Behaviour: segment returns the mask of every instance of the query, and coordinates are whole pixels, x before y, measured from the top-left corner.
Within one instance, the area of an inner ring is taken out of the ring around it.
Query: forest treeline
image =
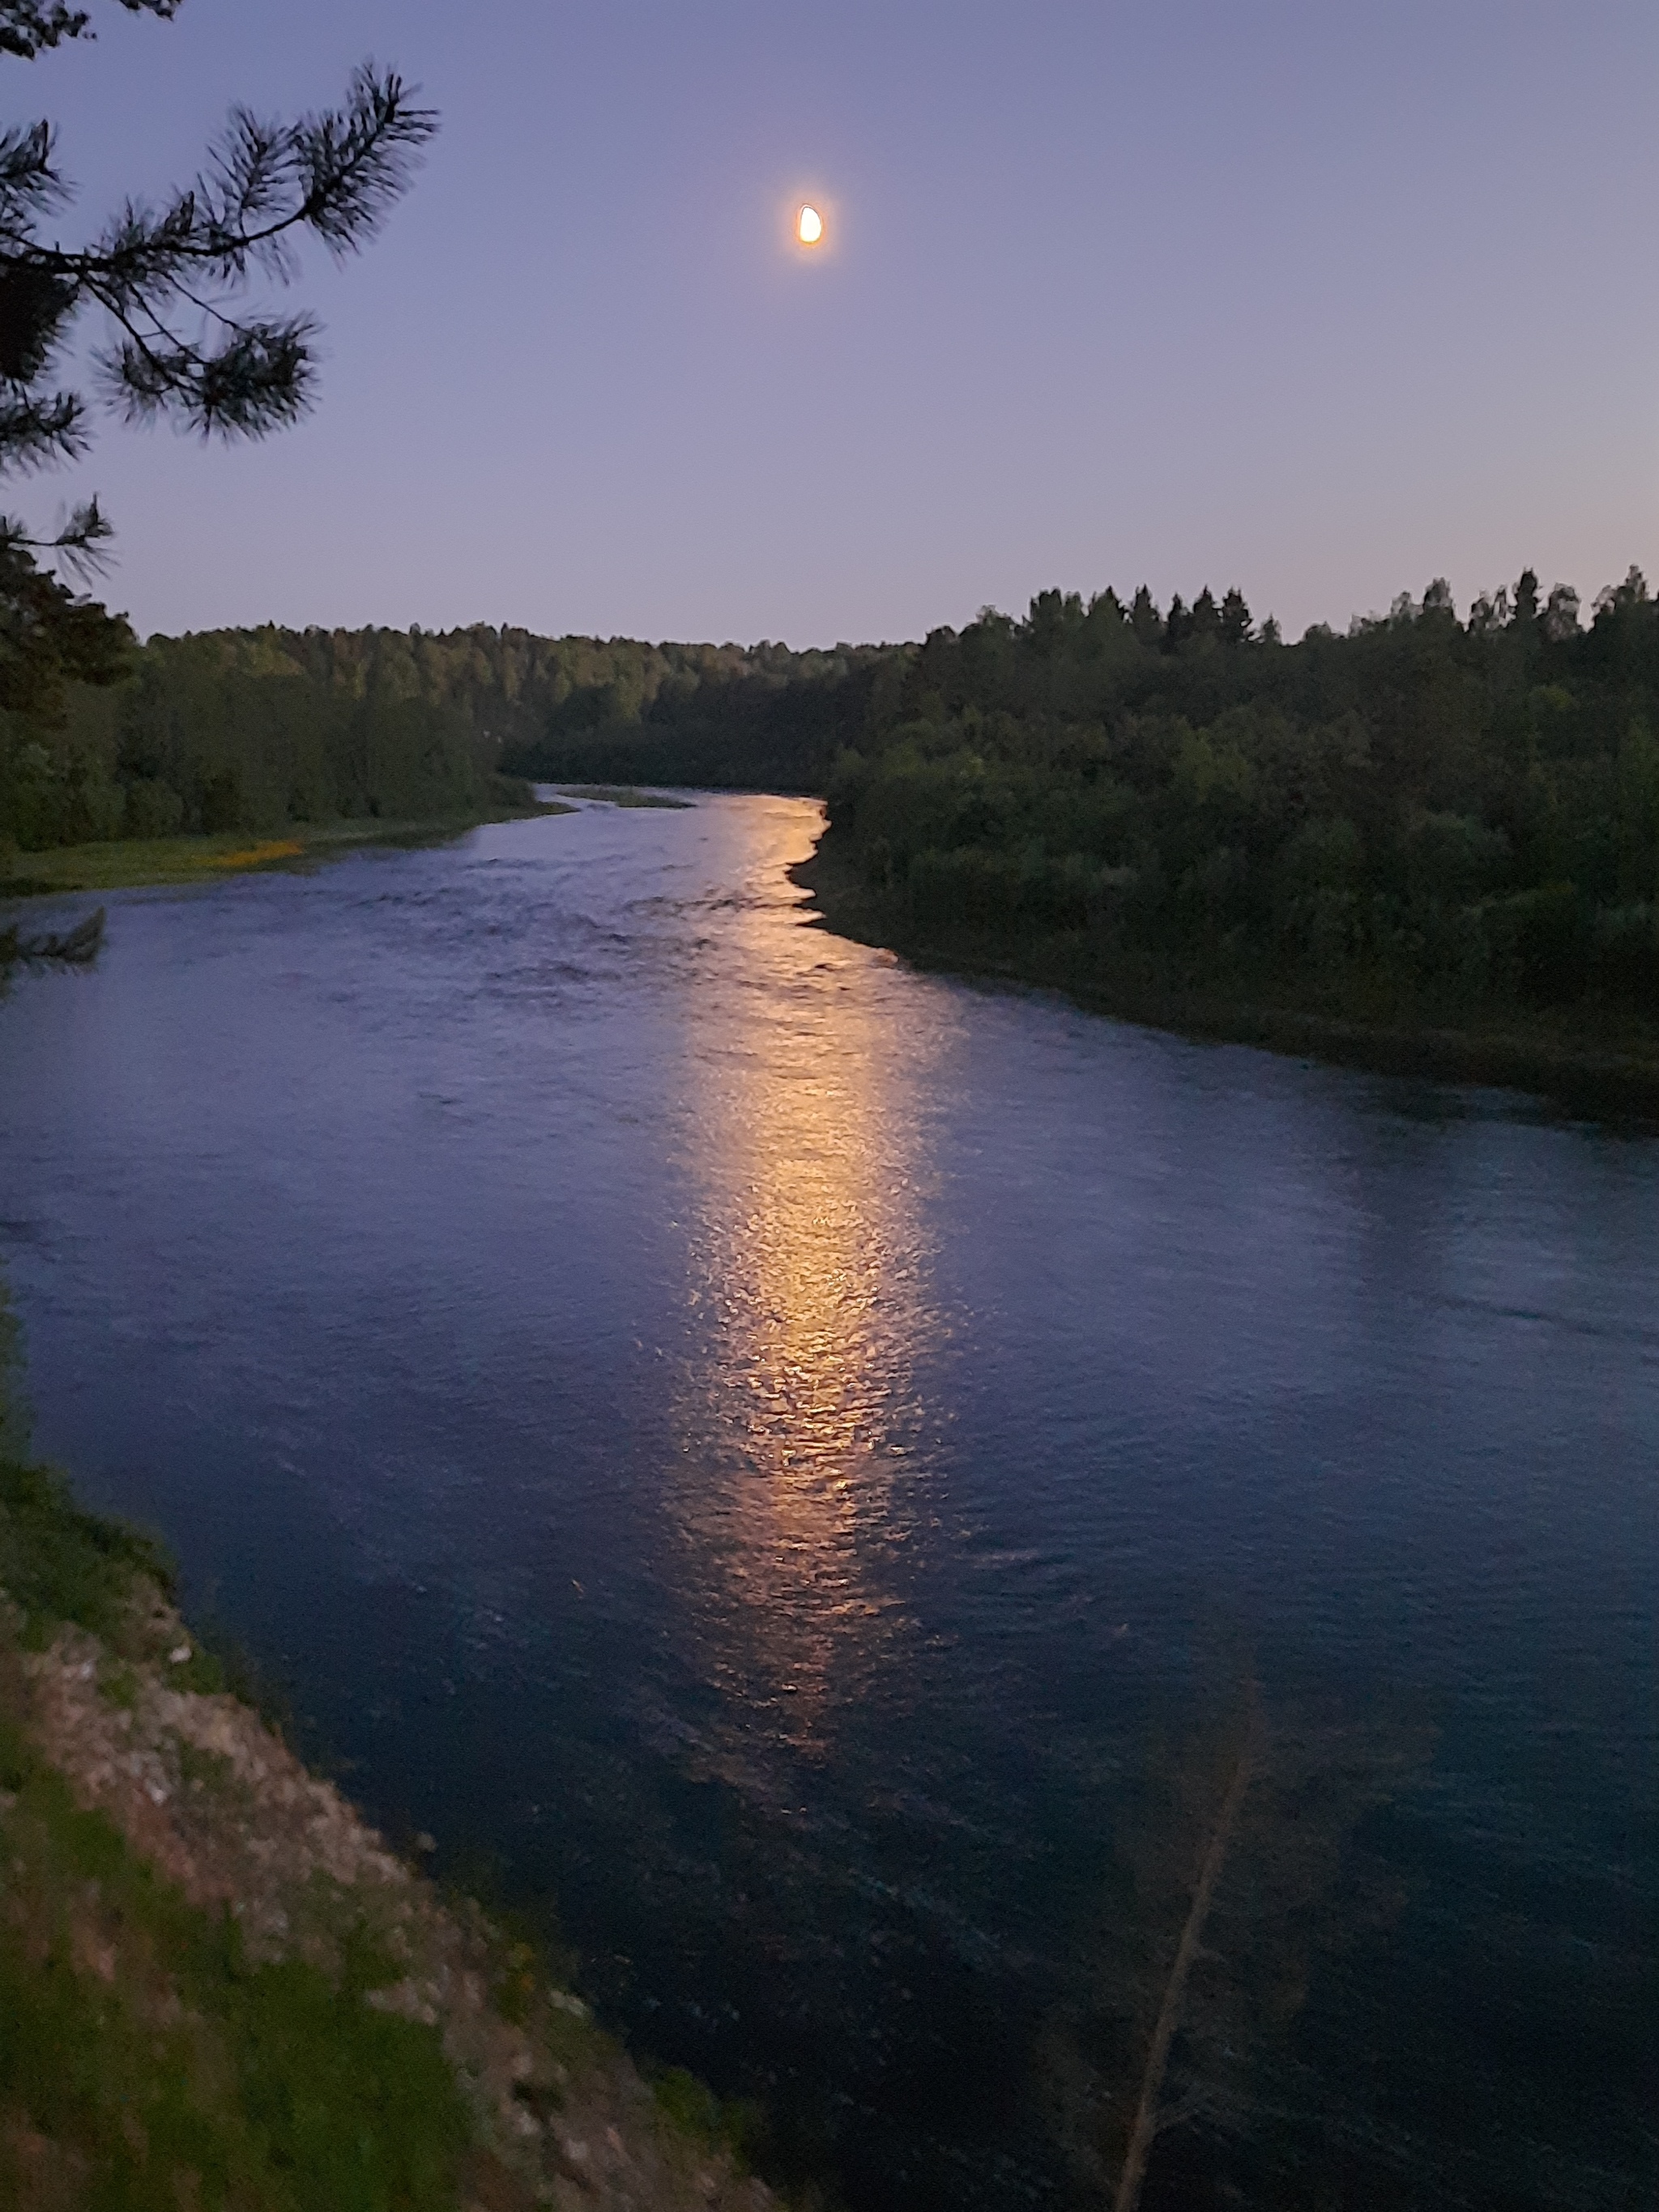
[[[1443,582],[1337,632],[1321,625],[1288,643],[1234,592],[1160,607],[1151,595],[1040,593],[1022,619],[992,611],[915,645],[792,650],[534,635],[518,629],[216,632],[134,645],[119,683],[64,686],[50,710],[0,717],[0,839],[18,847],[369,817],[457,815],[500,798],[504,777],[765,787],[828,794],[834,872],[890,933],[1009,952],[1063,946],[1069,976],[1145,988],[1279,994],[1366,1018],[1519,1006],[1646,1012],[1659,991],[1659,605],[1635,569],[1584,610],[1568,586],[1543,594],[1532,572],[1459,616]]]
[[[830,781],[829,852],[901,929],[1012,948],[1066,940],[1069,977],[1159,989],[1286,995],[1364,1019],[1596,1002],[1620,1016],[1651,1010],[1659,989],[1659,608],[1634,568],[1583,617],[1577,592],[1559,586],[1544,599],[1532,572],[1459,617],[1443,581],[1339,633],[1316,626],[1294,644],[1255,622],[1237,592],[1159,609],[1144,588],[1130,600],[1043,592],[1020,621],[988,611],[962,631],[938,630],[875,685],[864,742],[839,757]]]
[[[860,674],[884,657],[879,650],[795,653],[781,646],[654,645],[576,637],[553,639],[484,625],[447,633],[267,629],[204,633],[131,645],[116,681],[12,684],[27,711],[0,712],[0,842],[27,852],[82,842],[377,818],[422,819],[465,814],[499,802],[503,776],[592,776],[823,791],[833,758],[861,735]],[[8,703],[4,645],[0,639],[0,709]]]

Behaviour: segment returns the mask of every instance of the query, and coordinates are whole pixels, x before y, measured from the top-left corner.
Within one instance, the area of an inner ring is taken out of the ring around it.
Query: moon
[[[806,246],[817,246],[823,236],[823,221],[818,210],[810,204],[804,204],[799,210],[796,225],[796,235],[800,244]]]

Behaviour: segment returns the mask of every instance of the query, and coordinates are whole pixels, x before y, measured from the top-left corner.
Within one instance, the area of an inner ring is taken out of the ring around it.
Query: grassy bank
[[[687,811],[694,803],[655,792],[642,790],[631,786],[591,785],[562,785],[558,787],[565,797],[627,808]]]
[[[1100,940],[1085,930],[1021,933],[981,931],[917,921],[903,893],[872,890],[830,832],[791,878],[812,894],[829,928],[856,940],[896,950],[921,967],[1060,990],[1088,1010],[1200,1039],[1244,1043],[1302,1057],[1436,1081],[1516,1088],[1547,1097],[1571,1112],[1614,1118],[1659,1118],[1659,1029],[1614,1014],[1602,1024],[1582,1007],[1559,1017],[1522,1009],[1466,1026],[1431,1008],[1391,1003],[1365,1009],[1330,1006],[1287,990],[1174,988],[1118,963]]]
[[[761,2212],[771,2201],[684,2104],[683,2082],[655,2095],[529,1948],[502,1936],[475,1906],[446,1902],[236,1698],[180,1620],[154,1545],[77,1509],[59,1480],[14,1457],[0,1461],[0,2202],[52,2212],[525,2212],[545,2205]]]
[[[280,834],[259,838],[241,831],[116,841],[0,854],[0,899],[211,881],[224,874],[278,868],[311,867],[354,850],[378,845],[408,846],[441,842],[483,824],[574,811],[557,801],[528,804],[514,799],[489,808],[419,819],[356,819],[318,826],[290,825]]]

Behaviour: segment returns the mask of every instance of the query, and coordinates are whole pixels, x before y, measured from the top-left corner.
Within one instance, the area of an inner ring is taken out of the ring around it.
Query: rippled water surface
[[[1087,2203],[1121,2113],[1134,2026],[1251,1678],[1267,1741],[1176,2060],[1192,2109],[1155,2153],[1147,2205],[1635,2207],[1659,2194],[1655,2141],[1659,1156],[1648,1138],[1554,1124],[1514,1099],[1414,1087],[1180,1041],[927,975],[811,927],[784,872],[817,834],[806,802],[720,797],[679,812],[610,809],[483,830],[458,846],[118,901],[96,973],[23,980],[0,1012],[0,1254],[27,1328],[39,1439],[94,1498],[161,1526],[185,1565],[188,1593],[288,1680],[308,1730],[380,1816],[560,1920],[588,1991],[637,2047],[767,2102],[774,2162],[833,2177],[856,2212]]]

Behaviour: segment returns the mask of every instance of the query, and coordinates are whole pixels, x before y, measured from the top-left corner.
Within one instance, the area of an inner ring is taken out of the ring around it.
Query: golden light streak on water
[[[699,1202],[692,1231],[689,1296],[713,1310],[724,1352],[685,1382],[682,1468],[673,1492],[707,1666],[751,1728],[814,1756],[875,1672],[892,1668],[908,1626],[885,1571],[912,1524],[906,1470],[915,1420],[915,1359],[938,1328],[928,1296],[917,1123],[920,1088],[939,1034],[897,1024],[883,1000],[885,957],[809,928],[778,926],[781,867],[806,852],[811,821],[780,810],[777,849],[757,853],[733,937],[733,988],[696,994],[688,1040],[697,1102]]]

